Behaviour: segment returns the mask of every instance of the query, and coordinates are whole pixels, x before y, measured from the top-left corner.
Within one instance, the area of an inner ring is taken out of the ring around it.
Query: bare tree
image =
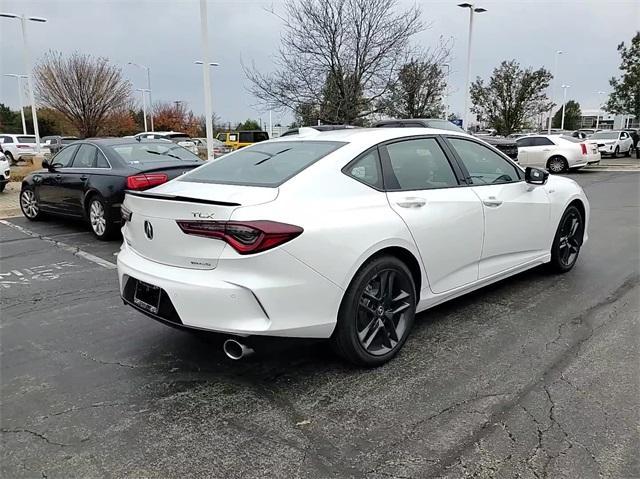
[[[41,103],[62,113],[74,126],[82,137],[98,136],[105,120],[111,114],[121,111],[128,104],[131,88],[130,83],[122,78],[120,69],[110,64],[106,58],[97,58],[76,52],[66,59],[59,52],[49,51],[35,67],[35,80],[38,99]]]
[[[390,96],[384,99],[384,111],[391,116],[401,118],[417,118],[442,117],[445,111],[443,100],[446,93],[447,83],[447,73],[444,68],[450,56],[451,46],[451,41],[445,41],[441,40],[437,47],[422,52],[414,56],[400,68],[397,81],[392,87]]]
[[[307,110],[314,105],[325,122],[353,123],[381,109],[380,101],[390,90],[397,78],[397,72],[409,53],[411,37],[423,28],[420,9],[416,6],[401,11],[398,0],[285,0],[285,15],[280,17],[284,23],[281,45],[274,60],[276,71],[267,75],[254,68],[244,68],[250,83],[250,91],[269,108],[288,108],[297,113],[301,107]]]

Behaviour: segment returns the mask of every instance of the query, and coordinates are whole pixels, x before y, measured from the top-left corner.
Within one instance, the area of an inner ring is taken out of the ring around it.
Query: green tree
[[[2,103],[0,103],[0,131],[8,133],[22,133],[22,128],[20,114],[10,109],[9,107]]]
[[[257,121],[250,119],[248,119],[244,122],[238,123],[237,127],[236,125],[236,130],[259,130],[261,129],[260,125]]]
[[[574,130],[580,128],[580,122],[582,115],[580,104],[573,100],[569,100],[565,105],[565,112],[564,129],[569,130]],[[560,128],[562,124],[562,107],[561,105],[552,118],[552,128]]]
[[[620,78],[612,77],[609,82],[613,89],[604,108],[610,112],[620,114],[630,114],[635,116],[636,121],[640,121],[640,30],[632,39],[629,48],[623,42],[618,45],[617,49],[621,57],[621,62],[619,69],[622,73]]]
[[[544,93],[553,75],[543,68],[536,70],[529,68],[523,70],[515,60],[502,62],[500,66],[495,68],[487,85],[478,77],[471,86],[470,93],[472,104],[471,111],[477,114],[479,119],[486,121],[490,127],[496,129],[498,134],[505,136],[521,129],[528,119],[544,111],[548,111],[552,104]]]

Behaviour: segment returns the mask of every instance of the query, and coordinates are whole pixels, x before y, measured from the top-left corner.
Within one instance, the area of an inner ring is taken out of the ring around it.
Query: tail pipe
[[[250,355],[254,353],[254,349],[247,345],[242,343],[235,339],[227,339],[223,344],[223,349],[227,357],[233,360],[239,360]]]

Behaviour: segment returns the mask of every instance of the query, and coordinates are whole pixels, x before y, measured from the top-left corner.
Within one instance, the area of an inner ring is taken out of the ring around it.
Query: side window
[[[388,186],[388,189],[417,190],[452,187],[458,185],[455,174],[442,149],[434,138],[426,138],[396,142],[386,146],[390,161],[393,174],[397,180],[397,184]]]
[[[542,137],[537,137],[533,138],[533,146],[545,146],[554,145],[554,144],[550,139]]]
[[[519,148],[524,147],[528,147],[532,146],[532,138],[524,137],[516,140],[517,145]]]
[[[381,189],[382,187],[382,177],[380,167],[380,163],[377,148],[374,148],[366,153],[354,162],[350,163],[343,171],[347,175],[352,177],[357,180],[373,187]]]
[[[5,144],[9,144],[13,143],[13,138],[9,136],[6,136],[2,137],[2,143]]]
[[[475,142],[463,139],[449,137],[448,139],[457,153],[468,172],[473,185],[495,184],[519,181],[519,176],[515,167],[510,163],[499,155],[488,148]]]
[[[249,143],[253,142],[253,136],[251,132],[240,132],[239,135],[239,142],[242,143]]]
[[[52,159],[52,164],[53,164],[60,168],[69,167],[75,153],[78,148],[78,145],[71,145],[64,148],[56,155]]]
[[[627,133],[623,132],[623,134],[622,132],[620,136],[621,138],[622,139],[626,139],[628,137]]]
[[[229,134],[229,142],[234,142],[238,141],[238,137],[237,134],[233,133],[231,134]]]
[[[224,133],[219,133],[216,138],[220,141],[225,142],[226,140],[226,134]]]
[[[98,150],[97,152],[96,161],[96,168],[110,168],[110,165],[104,156],[103,153]]]
[[[81,144],[72,164],[72,168],[95,168],[95,160],[97,149],[91,145],[85,144]]]

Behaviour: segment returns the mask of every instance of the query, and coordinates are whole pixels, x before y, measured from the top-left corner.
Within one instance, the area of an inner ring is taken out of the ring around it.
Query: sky
[[[193,63],[201,57],[199,0],[1,0],[0,11],[47,18],[47,23],[29,22],[27,26],[32,57],[36,60],[49,49],[69,54],[75,50],[108,59],[122,68],[123,75],[132,82],[134,88],[146,88],[146,72],[126,64],[131,61],[150,66],[153,100],[173,101],[182,100],[197,114],[204,113],[202,67]],[[597,91],[610,91],[608,78],[618,74],[619,56],[616,47],[622,41],[628,43],[640,26],[640,0],[476,0],[475,4],[488,10],[474,17],[471,77],[488,78],[500,61],[514,59],[525,67],[553,69],[555,52],[561,49],[556,85],[569,84],[567,99],[577,100],[584,109],[595,109],[600,102]],[[233,123],[250,118],[260,119],[267,125],[269,115],[250,94],[242,65],[254,64],[257,68],[267,72],[273,69],[272,59],[279,45],[282,21],[266,9],[283,12],[282,0],[246,0],[226,1],[208,0],[210,61],[221,63],[212,69],[213,110],[224,120]],[[457,7],[457,0],[418,0],[427,28],[412,39],[417,45],[428,48],[436,45],[440,37],[451,38],[453,44],[450,72],[449,112],[462,114],[464,107],[464,91],[469,19],[468,10]],[[0,17],[0,73],[24,73],[23,45],[19,21]],[[0,77],[0,102],[18,109],[18,91],[15,78]],[[290,123],[291,113],[273,112],[273,123]],[[413,5],[409,0],[400,0],[404,6]]]

